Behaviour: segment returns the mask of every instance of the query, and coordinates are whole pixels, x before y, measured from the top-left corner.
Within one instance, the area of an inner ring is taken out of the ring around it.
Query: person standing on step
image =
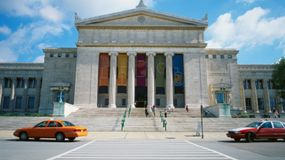
[[[189,108],[187,104],[185,107],[187,113],[188,111],[189,113]]]
[[[153,114],[155,117],[155,110],[156,106],[154,105],[153,104],[152,109]]]
[[[148,117],[148,111],[146,106],[145,109],[145,116]]]

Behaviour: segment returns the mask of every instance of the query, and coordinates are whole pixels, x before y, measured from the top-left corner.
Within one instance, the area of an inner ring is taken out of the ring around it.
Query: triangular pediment
[[[169,15],[156,12],[152,10],[146,9],[135,9],[131,10],[120,12],[92,18],[79,20],[76,23],[77,26],[114,26],[112,27],[121,26],[141,26],[139,27],[148,26],[179,26],[200,27],[207,27],[207,21],[205,20],[198,20],[182,18]]]

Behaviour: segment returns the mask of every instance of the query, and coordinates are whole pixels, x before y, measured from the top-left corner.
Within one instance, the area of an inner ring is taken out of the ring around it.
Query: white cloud
[[[43,63],[44,61],[44,55],[40,55],[42,56],[39,56],[32,62],[37,63]]]
[[[61,21],[63,17],[63,13],[61,12],[57,9],[51,6],[46,6],[40,10],[40,13],[43,18],[54,22],[59,22]]]
[[[79,0],[81,1],[75,0],[64,0],[64,4],[72,11],[78,13],[80,17],[87,18],[88,18],[104,14],[112,13],[124,10],[130,9],[134,9],[138,4],[140,0]],[[149,7],[153,6],[155,0],[145,0],[145,4]]]
[[[1,26],[0,29],[0,34],[9,35],[11,33],[11,29],[9,27],[5,26]]]
[[[0,59],[0,63],[7,62],[14,62],[16,61],[18,57],[17,54],[0,42],[0,56],[1,54]]]
[[[250,10],[238,17],[234,20],[230,13],[226,13],[218,17],[218,19],[211,25],[209,27],[207,31],[208,39],[208,47],[210,48],[214,47],[225,48],[235,48],[239,49],[249,47],[254,47],[260,45],[270,45],[278,41],[285,53],[285,45],[281,42],[285,42],[285,32],[284,28],[285,22],[285,16],[279,17],[268,17],[268,13],[271,11],[258,7]]]

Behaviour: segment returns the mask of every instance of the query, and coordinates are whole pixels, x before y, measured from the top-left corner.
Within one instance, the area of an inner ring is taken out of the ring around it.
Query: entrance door
[[[135,96],[136,106],[137,107],[141,108],[146,107],[147,103],[147,87],[136,87],[136,92]]]

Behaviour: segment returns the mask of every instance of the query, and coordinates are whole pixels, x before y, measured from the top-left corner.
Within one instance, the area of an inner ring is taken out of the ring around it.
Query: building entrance
[[[136,91],[135,96],[136,107],[141,108],[146,107],[147,103],[147,87],[136,87]]]

